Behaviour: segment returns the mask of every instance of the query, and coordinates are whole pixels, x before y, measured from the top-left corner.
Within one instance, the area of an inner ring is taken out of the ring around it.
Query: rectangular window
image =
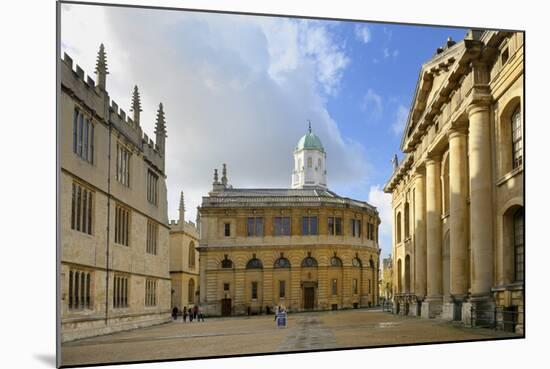
[[[302,235],[316,235],[318,234],[317,225],[317,216],[304,216],[306,217],[302,217]]]
[[[289,236],[290,234],[291,225],[290,221],[290,217],[275,217],[274,220],[274,235],[277,236]]]
[[[342,218],[336,217],[328,217],[328,234],[331,235],[342,235]]]
[[[117,204],[115,208],[115,243],[127,246],[129,245],[129,239],[130,217],[130,211],[126,208],[122,206]]]
[[[254,236],[259,237],[263,236],[264,232],[263,233],[264,225],[264,218],[262,217],[249,217],[247,221],[247,235],[250,236]]]
[[[156,294],[157,286],[157,281],[154,279],[146,279],[145,290],[145,306],[156,306],[157,304],[157,298]]]
[[[83,160],[93,164],[94,142],[94,126],[90,119],[83,114],[78,108],[75,108],[73,115],[73,152]]]
[[[147,199],[151,204],[158,205],[158,175],[155,173],[150,169],[148,170],[147,179]]]
[[[358,293],[358,281],[357,279],[353,279],[352,282],[352,290],[354,295],[357,295]]]
[[[113,308],[121,308],[128,307],[128,277],[121,276],[119,275],[115,275],[113,283]]]
[[[69,272],[68,306],[70,310],[77,310],[90,309],[92,308],[91,301],[91,273],[86,271],[71,269]]]
[[[228,291],[230,290],[230,284],[228,283],[224,283],[223,286],[223,290],[227,292]]]
[[[224,236],[226,237],[230,237],[230,223],[224,223]]]
[[[337,279],[332,279],[331,287],[331,291],[333,296],[336,295],[337,295]]]
[[[146,249],[147,253],[155,255],[157,254],[157,244],[158,230],[158,226],[155,222],[149,221],[147,223],[147,239],[146,237],[147,242]]]
[[[282,280],[280,281],[279,282],[279,297],[281,298],[285,298],[285,282],[286,281]]]
[[[129,150],[122,144],[118,143],[117,146],[117,154],[116,163],[117,167],[116,172],[116,178],[118,182],[127,187],[131,186],[130,185],[130,162],[131,154]]]
[[[71,211],[71,229],[92,235],[92,232],[93,200],[93,192],[87,188],[73,181],[72,188]]]
[[[351,219],[351,232],[353,237],[361,237],[361,220],[357,219]]]
[[[251,285],[251,298],[253,299],[257,299],[258,293],[257,295],[258,289],[258,282],[254,281]]]

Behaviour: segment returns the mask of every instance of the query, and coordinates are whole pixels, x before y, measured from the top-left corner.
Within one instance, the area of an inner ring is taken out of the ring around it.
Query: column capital
[[[489,110],[490,101],[485,99],[481,99],[483,100],[477,100],[471,103],[466,109],[467,112],[469,117],[477,113],[487,111]]]
[[[456,137],[467,136],[468,132],[467,131],[467,127],[464,125],[452,125],[447,132],[447,136],[449,140],[450,140]]]
[[[441,153],[437,152],[430,152],[432,153],[428,153],[428,154],[425,161],[425,165],[427,166],[436,164],[440,162],[441,162],[442,157]]]

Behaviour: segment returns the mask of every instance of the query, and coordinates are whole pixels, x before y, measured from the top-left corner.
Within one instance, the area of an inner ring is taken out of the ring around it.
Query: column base
[[[451,296],[444,298],[441,317],[442,319],[452,321],[462,321],[463,312],[462,311],[463,301],[465,300],[465,296],[462,295],[458,296]]]
[[[421,313],[421,317],[424,318],[429,319],[437,317],[441,314],[442,310],[442,303],[441,298],[427,298],[426,300],[422,302]]]
[[[495,310],[496,306],[495,302],[491,296],[487,296],[485,297],[476,297],[470,298],[470,300],[462,304],[462,321],[466,326],[475,327],[495,327],[496,312]]]

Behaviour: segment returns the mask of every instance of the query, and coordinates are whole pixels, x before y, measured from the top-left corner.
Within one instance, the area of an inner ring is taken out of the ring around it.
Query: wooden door
[[[222,304],[221,305],[221,315],[224,316],[230,316],[231,314],[231,299],[227,298],[221,300]]]
[[[309,310],[314,308],[314,302],[315,292],[314,287],[304,287],[304,309],[305,309]]]

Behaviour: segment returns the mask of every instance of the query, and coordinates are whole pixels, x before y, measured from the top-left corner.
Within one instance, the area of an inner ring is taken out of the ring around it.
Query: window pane
[[[311,222],[310,223],[310,233],[313,235],[317,235],[317,217],[315,216],[310,218]]]
[[[250,217],[247,220],[247,235],[249,236],[253,236],[254,226],[254,218]]]
[[[256,236],[263,236],[263,218],[256,218]]]
[[[77,135],[78,129],[78,110],[75,109],[73,115],[73,152],[76,153],[77,153],[77,145],[78,133]]]
[[[307,217],[303,217],[302,220],[302,234],[305,235],[309,235],[309,218]]]

